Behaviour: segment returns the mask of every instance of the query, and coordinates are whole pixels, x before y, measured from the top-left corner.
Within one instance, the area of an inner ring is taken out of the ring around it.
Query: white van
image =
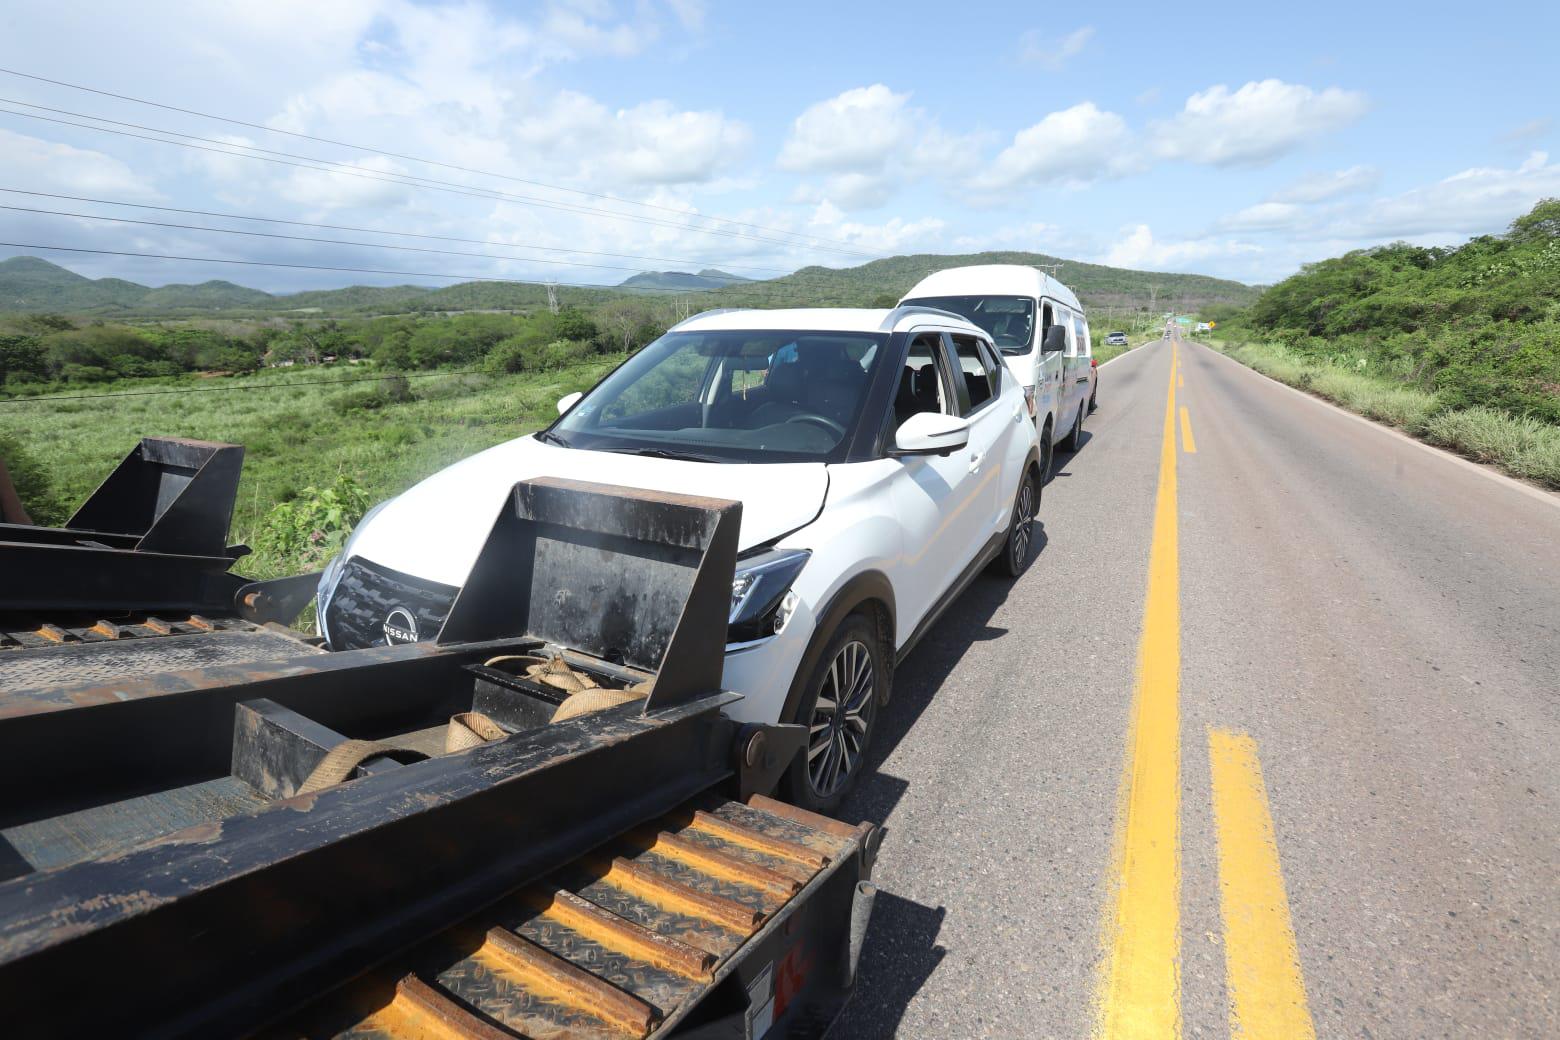
[[[947,269],[930,275],[918,283],[900,302],[937,308],[959,314],[991,334],[1009,368],[1023,387],[1030,410],[1041,430],[1043,472],[1049,475],[1051,446],[1059,443],[1068,450],[1076,450],[1093,392],[1092,348],[1087,320],[1075,294],[1056,279],[1034,268],[1020,265],[982,265]]]

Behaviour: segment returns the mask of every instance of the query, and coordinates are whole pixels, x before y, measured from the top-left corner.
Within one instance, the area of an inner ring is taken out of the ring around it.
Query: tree
[[[19,374],[40,378],[47,376],[46,352],[42,342],[36,337],[23,334],[0,334],[0,384],[4,384],[12,374]]]
[[[1560,199],[1550,198],[1541,201],[1528,213],[1512,221],[1508,237],[1515,241],[1521,242],[1560,239]]]

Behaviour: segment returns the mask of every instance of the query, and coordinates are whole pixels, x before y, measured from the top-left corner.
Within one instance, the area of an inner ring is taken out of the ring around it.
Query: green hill
[[[34,257],[17,257],[0,261],[0,310],[36,312],[41,311],[114,314],[250,309],[268,304],[273,298],[262,291],[215,280],[193,285],[175,284],[152,288],[118,278],[90,279],[62,267]]]
[[[1077,293],[1086,306],[1131,309],[1147,307],[1152,297],[1160,306],[1190,310],[1213,303],[1246,304],[1258,297],[1259,289],[1242,283],[1194,274],[1144,272],[1078,262],[1035,253],[994,251],[961,255],[921,254],[892,257],[849,268],[806,267],[786,277],[729,288],[718,294],[724,298],[742,298],[747,288],[757,305],[764,305],[757,294],[825,305],[855,306],[882,305],[903,295],[927,274],[954,267],[993,264],[1016,264],[1049,268],[1060,264],[1057,277]]]
[[[808,267],[778,279],[752,281],[711,268],[696,272],[647,272],[632,276],[619,287],[558,287],[565,304],[586,306],[624,295],[657,296],[686,292],[711,306],[887,306],[927,274],[948,267],[1000,263],[1048,266],[1060,264],[1059,277],[1091,307],[1140,311],[1154,297],[1161,306],[1192,310],[1212,304],[1248,305],[1259,293],[1251,286],[1201,275],[1133,271],[1020,252],[987,252],[963,255],[921,254],[888,258],[849,268]],[[409,285],[382,287],[359,286],[277,295],[223,281],[152,288],[119,279],[90,279],[39,258],[18,257],[0,262],[0,311],[61,313],[95,317],[297,316],[304,317],[530,309],[547,303],[545,286],[519,282],[473,281],[437,288]]]

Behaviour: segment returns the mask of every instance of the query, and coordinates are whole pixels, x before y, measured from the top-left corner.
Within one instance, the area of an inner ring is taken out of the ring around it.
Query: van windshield
[[[1020,355],[1030,353],[1033,343],[1035,303],[1033,299],[1017,296],[968,295],[964,296],[947,296],[906,299],[904,303],[922,305],[953,312],[962,316],[987,332],[1003,354]]]

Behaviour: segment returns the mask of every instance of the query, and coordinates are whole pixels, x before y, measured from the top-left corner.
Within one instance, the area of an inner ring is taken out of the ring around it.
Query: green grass
[[[589,387],[623,357],[605,356],[560,371],[502,376],[444,373],[411,380],[412,399],[363,407],[365,383],[343,386],[284,386],[305,377],[267,374],[221,381],[218,385],[251,388],[223,393],[188,393],[89,400],[0,404],[0,434],[15,438],[48,474],[56,510],[33,517],[38,523],[58,523],[92,491],[143,435],[178,436],[242,444],[247,452],[231,536],[235,541],[252,542],[269,510],[310,486],[326,487],[342,474],[357,480],[377,503],[458,459],[539,428],[556,415],[555,402],[562,395]],[[248,576],[265,577],[292,572],[291,560],[247,557],[237,569]],[[211,387],[215,381],[188,378],[184,386]]]
[[[1359,414],[1399,428],[1413,436],[1502,469],[1511,474],[1551,488],[1560,489],[1560,426],[1486,407],[1452,408],[1433,393],[1328,362],[1302,358],[1280,344],[1204,340],[1208,345],[1263,374],[1333,402]]]

